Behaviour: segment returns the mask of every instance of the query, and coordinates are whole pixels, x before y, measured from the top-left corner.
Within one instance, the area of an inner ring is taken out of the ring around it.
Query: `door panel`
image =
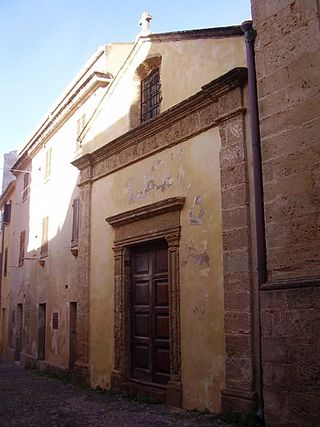
[[[135,322],[135,336],[138,337],[145,337],[145,338],[149,337],[149,315],[148,313],[144,313],[140,314],[141,313],[135,313],[134,324]]]
[[[134,302],[136,306],[140,305],[144,305],[148,306],[149,304],[149,281],[143,281],[145,282],[139,281],[141,282],[137,281],[135,283]]]
[[[155,298],[156,298],[155,302],[156,306],[168,306],[168,283],[166,282],[158,282],[156,283],[155,284]]]
[[[131,327],[132,333],[132,376],[136,379],[154,383],[164,384],[168,383],[170,372],[169,324],[168,281],[168,252],[166,242],[157,242],[157,243],[136,247],[132,253],[131,270],[132,300],[131,315],[132,323]]]
[[[77,336],[76,338],[77,330],[76,320],[77,316],[77,303],[75,302],[71,302],[70,305],[70,311],[69,316],[70,314],[69,323],[69,369],[73,369],[75,365],[76,359],[76,344]]]
[[[161,315],[161,314],[156,317],[155,334],[155,336],[159,339],[168,339],[169,321],[169,317],[166,315]]]
[[[38,339],[38,359],[43,360],[45,359],[45,351],[46,331],[46,305],[45,303],[43,304],[39,304],[39,317],[38,322],[39,320]]]
[[[21,352],[22,348],[22,340],[23,312],[23,305],[21,304],[17,304],[17,325],[16,340],[15,359],[15,360],[19,361],[20,359]]]

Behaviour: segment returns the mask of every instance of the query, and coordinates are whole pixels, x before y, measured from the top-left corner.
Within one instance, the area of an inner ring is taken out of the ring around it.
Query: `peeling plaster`
[[[129,196],[129,203],[131,203],[135,201],[143,199],[147,194],[154,191],[158,191],[165,192],[166,190],[172,186],[173,182],[170,176],[165,176],[161,181],[157,183],[153,177],[154,176],[151,177],[145,176],[144,179],[146,182],[145,186],[144,186],[143,190],[134,193],[132,179],[127,183],[127,192]]]
[[[201,269],[200,273],[201,277],[208,277],[210,271],[210,267],[202,269]]]
[[[31,347],[32,349],[32,354],[37,354],[38,348],[37,341],[33,340],[32,343]]]
[[[143,183],[139,190],[134,190],[137,184],[132,177],[127,181],[124,193],[128,194],[128,200],[130,204],[145,198],[150,193],[158,191],[164,192],[174,185],[178,184],[188,191],[191,189],[191,183],[185,183],[185,177],[186,179],[185,171],[181,165],[178,169],[177,175],[171,177],[170,170],[170,165],[164,172],[163,169],[166,164],[168,167],[168,162],[172,161],[176,161],[176,157],[180,156],[184,153],[181,147],[179,149],[169,154],[163,159],[158,159],[152,163],[149,174],[148,174],[143,177]],[[176,170],[176,165],[173,169]]]
[[[201,250],[197,250],[192,242],[190,244],[186,244],[186,254],[182,264],[186,266],[189,262],[190,259],[194,264],[202,266],[202,265],[205,266],[209,267],[210,263],[210,258],[208,252],[208,247],[207,249],[208,244],[206,240],[204,243],[203,241],[203,247]]]
[[[195,197],[194,202],[192,206],[189,211],[189,217],[191,226],[192,225],[200,225],[202,222],[202,217],[204,216],[205,212],[204,208],[202,204],[202,199],[199,195]]]
[[[208,293],[207,289],[200,289],[198,293],[197,294],[197,300],[195,305],[193,309],[193,313],[203,315],[207,314],[208,308]]]
[[[51,327],[51,350],[53,354],[58,355],[58,330],[53,330]]]

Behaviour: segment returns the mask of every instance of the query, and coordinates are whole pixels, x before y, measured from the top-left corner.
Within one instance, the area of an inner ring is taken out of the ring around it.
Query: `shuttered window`
[[[8,248],[5,249],[4,258],[4,276],[7,276],[7,271],[8,255]]]
[[[83,114],[82,115],[77,121],[77,136],[79,136],[82,131],[83,130],[85,126],[86,116],[87,115]]]
[[[52,149],[51,147],[47,149],[45,157],[45,173],[44,178],[47,179],[50,177],[51,173],[51,167],[52,153]]]
[[[47,256],[48,254],[48,225],[49,219],[48,217],[44,217],[42,221],[42,239],[41,243],[40,256],[43,257]]]
[[[24,174],[23,181],[23,188],[22,197],[22,201],[25,201],[27,198],[29,194],[29,180],[30,176],[29,172],[27,172]]]
[[[10,223],[11,217],[11,202],[9,203],[7,203],[4,205],[3,220],[4,225],[8,225]]]
[[[21,266],[24,264],[25,246],[25,240],[26,232],[24,231],[23,230],[20,234],[20,239],[19,256],[19,260],[18,265]]]
[[[81,199],[77,198],[73,200],[73,206],[72,204],[73,212],[72,232],[71,242],[71,246],[75,246],[78,245],[79,227],[79,214],[80,200]]]

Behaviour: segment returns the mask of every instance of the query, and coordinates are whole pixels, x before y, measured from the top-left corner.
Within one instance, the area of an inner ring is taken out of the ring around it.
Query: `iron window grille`
[[[160,73],[159,68],[154,69],[148,76],[148,77],[141,81],[141,123],[145,122],[154,117],[160,113],[160,104],[161,100],[160,91],[161,86],[160,81]]]

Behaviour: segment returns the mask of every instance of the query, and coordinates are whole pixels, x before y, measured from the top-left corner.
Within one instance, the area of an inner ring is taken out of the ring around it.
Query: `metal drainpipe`
[[[242,23],[241,28],[244,34],[246,45],[246,53],[248,73],[248,85],[249,97],[248,104],[250,117],[250,121],[252,145],[252,157],[254,196],[255,220],[256,255],[258,288],[256,302],[256,318],[258,334],[258,343],[259,348],[257,352],[256,375],[257,381],[258,402],[259,406],[257,415],[262,421],[264,417],[263,384],[262,369],[261,338],[260,301],[260,286],[267,281],[266,251],[264,210],[262,168],[260,137],[259,116],[257,90],[255,60],[254,44],[255,36],[255,32],[252,26],[252,21],[246,21]]]

